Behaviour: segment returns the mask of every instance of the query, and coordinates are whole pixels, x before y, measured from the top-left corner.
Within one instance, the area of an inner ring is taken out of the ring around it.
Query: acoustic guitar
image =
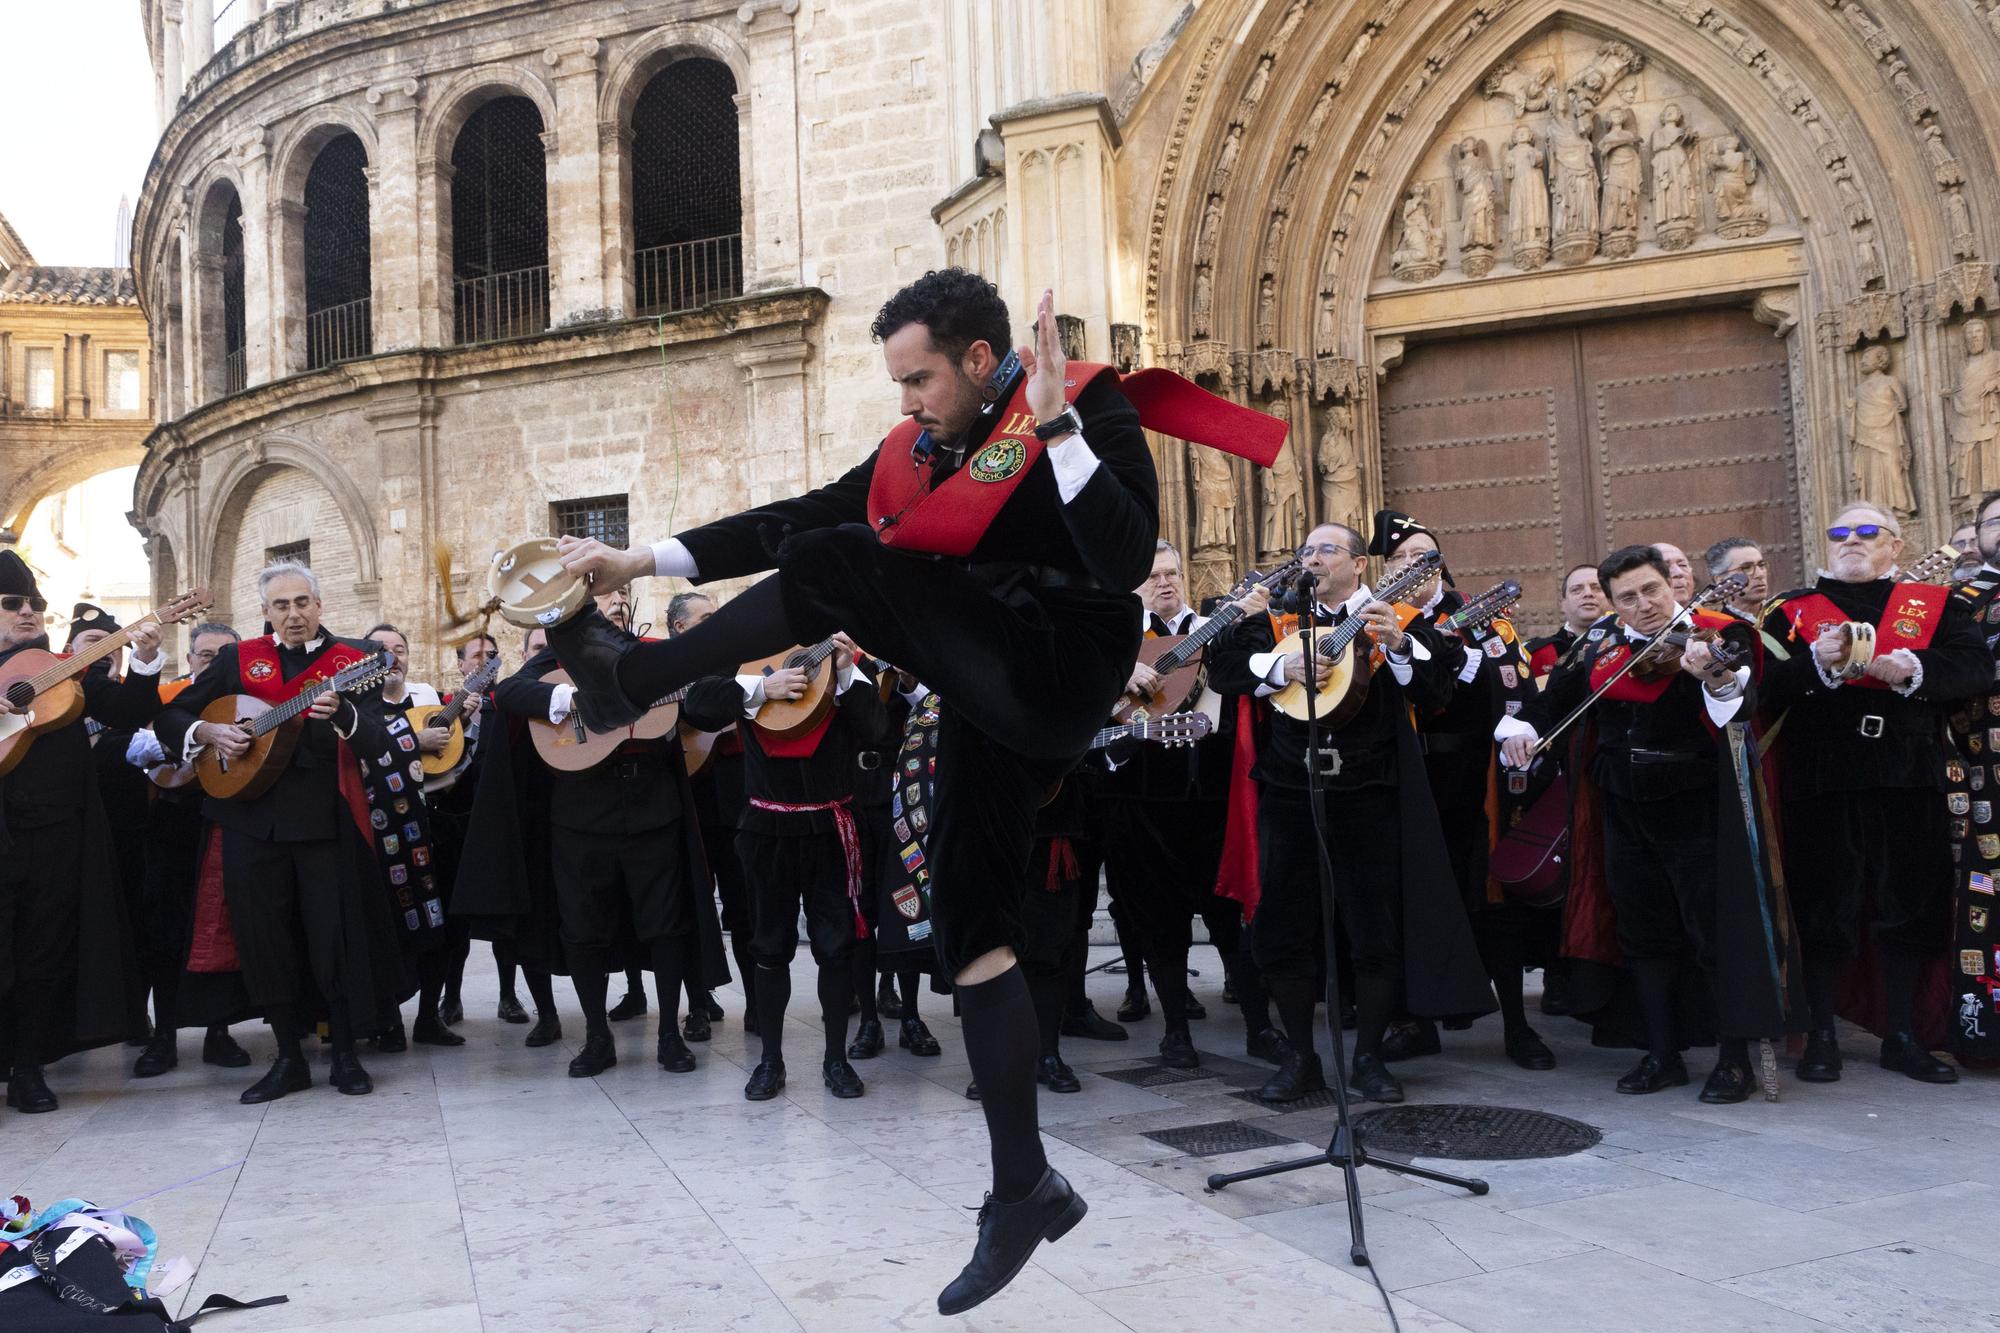
[[[330,679],[307,688],[283,703],[272,705],[249,694],[226,695],[210,703],[201,714],[202,722],[241,726],[252,735],[251,749],[232,761],[211,746],[198,745],[186,755],[208,796],[220,800],[255,799],[276,783],[289,761],[305,725],[302,716],[325,692],[353,693],[374,685],[390,673],[391,659],[377,652],[348,665]]]
[[[1273,590],[1296,575],[1301,565],[1296,559],[1263,576],[1253,571],[1240,581],[1214,615],[1187,635],[1148,638],[1141,641],[1138,662],[1154,669],[1163,679],[1151,694],[1125,693],[1114,707],[1112,718],[1119,723],[1173,713],[1188,703],[1198,681],[1205,647],[1242,619],[1245,610],[1235,602],[1256,587]]]
[[[1335,627],[1314,630],[1316,661],[1330,662],[1332,669],[1312,704],[1312,712],[1323,725],[1338,728],[1355,715],[1365,701],[1372,672],[1372,641],[1364,638],[1366,623],[1359,615],[1352,615]],[[1435,574],[1443,562],[1440,552],[1427,550],[1372,593],[1374,600],[1393,604],[1406,598]],[[1301,722],[1308,719],[1307,689],[1302,682],[1291,682],[1270,696],[1271,703],[1283,713]],[[1304,632],[1294,632],[1272,650],[1282,657],[1304,652]]]
[[[38,735],[72,724],[82,714],[86,700],[79,680],[91,666],[129,644],[132,632],[143,624],[165,625],[190,619],[207,609],[211,599],[206,588],[197,588],[143,616],[129,626],[76,653],[64,657],[42,649],[22,649],[0,666],[0,692],[15,711],[0,715],[0,777],[18,766]]]
[[[718,732],[705,732],[686,723],[679,723],[677,729],[683,752],[686,771],[691,778],[702,770],[712,755],[717,740],[724,733]]]
[[[739,674],[768,676],[781,669],[802,668],[806,674],[806,690],[799,698],[791,700],[767,700],[759,709],[754,719],[756,727],[775,736],[788,739],[808,732],[820,724],[834,706],[836,671],[825,668],[836,651],[836,640],[829,638],[809,647],[797,647],[763,660],[745,664]]]
[[[1097,752],[1125,740],[1168,746],[1191,745],[1210,734],[1215,724],[1210,717],[1200,712],[1182,712],[1106,727],[1095,733],[1090,748]],[[1044,808],[1054,801],[1062,790],[1063,779],[1046,788],[1040,803]]]
[[[483,693],[493,682],[499,670],[500,659],[495,657],[466,679],[449,703],[415,706],[404,711],[413,730],[420,732],[431,727],[446,728],[450,733],[444,749],[437,754],[423,754],[421,759],[427,790],[442,790],[445,784],[433,784],[432,780],[453,774],[466,759],[466,743],[462,718],[470,698]]]
[[[1465,603],[1438,626],[1443,632],[1461,635],[1470,630],[1482,627],[1501,616],[1518,603],[1522,595],[1521,585],[1515,580],[1505,580]]]
[[[539,719],[529,719],[530,737],[539,757],[551,768],[566,772],[583,772],[605,761],[624,743],[631,740],[658,740],[674,734],[679,719],[680,702],[688,691],[684,688],[659,701],[632,723],[608,732],[592,732],[583,725],[580,710],[573,707],[564,721],[556,725]],[[551,670],[541,680],[550,685],[573,683],[565,671]]]

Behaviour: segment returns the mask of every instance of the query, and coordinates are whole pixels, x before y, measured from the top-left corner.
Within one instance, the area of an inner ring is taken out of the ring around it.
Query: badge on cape
[[[1974,871],[1969,874],[1967,887],[1970,891],[1988,896],[1995,896],[1995,886],[1993,878],[1989,873]]]
[[[400,851],[400,839],[395,835],[386,833],[381,840],[383,853],[392,857]]]
[[[1992,805],[1990,801],[1981,800],[1972,803],[1972,816],[1975,823],[1986,824],[1992,822]]]
[[[260,683],[269,680],[275,673],[275,666],[267,660],[255,660],[248,666],[245,673],[249,679]]]
[[[1498,667],[1498,672],[1504,688],[1511,689],[1517,688],[1518,678],[1516,669],[1512,666],[1503,664]]]
[[[1948,797],[1948,808],[1952,815],[1962,816],[1968,814],[1970,809],[1970,797],[1964,792],[1951,792]]]
[[[1506,644],[1497,638],[1487,640],[1483,649],[1488,656],[1498,659],[1506,654]]]
[[[1989,861],[2000,860],[2000,835],[1990,834],[1980,834],[1976,840],[1978,853],[1982,859]],[[1992,882],[1989,876],[1986,887],[1982,891],[1976,883],[1971,886],[1976,891],[1993,893]]]
[[[1987,929],[1989,922],[1989,912],[1987,908],[1976,905],[1968,906],[1968,924],[1970,929],[1977,933],[1984,933]]]
[[[1960,970],[1967,976],[1980,976],[1984,974],[1984,951],[1978,949],[1960,950]]]
[[[1969,820],[1960,818],[1951,820],[1951,837],[1956,840],[1961,840],[1969,835]]]
[[[910,886],[902,886],[893,891],[892,898],[899,914],[909,921],[917,921],[922,913],[921,897],[916,889]]]
[[[1026,461],[1026,447],[1019,439],[1004,438],[990,443],[976,454],[969,465],[969,471],[973,480],[984,483],[994,483],[1008,480],[1021,471]]]

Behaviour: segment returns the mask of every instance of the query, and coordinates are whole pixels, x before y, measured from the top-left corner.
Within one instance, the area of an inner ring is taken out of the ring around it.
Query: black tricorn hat
[[[0,595],[40,596],[32,570],[17,552],[10,548],[0,548]]]
[[[81,634],[89,631],[100,630],[114,634],[121,628],[118,622],[104,609],[88,602],[78,602],[71,613],[67,645],[73,645]]]
[[[1393,556],[1399,547],[1410,538],[1418,534],[1429,535],[1436,541],[1435,533],[1408,515],[1386,508],[1377,512],[1374,522],[1374,531],[1367,550],[1367,554],[1385,557]]]

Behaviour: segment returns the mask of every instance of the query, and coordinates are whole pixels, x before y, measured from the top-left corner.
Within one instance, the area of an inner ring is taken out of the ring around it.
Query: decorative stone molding
[[[1785,339],[1797,326],[1799,321],[1800,293],[1797,287],[1767,290],[1757,294],[1751,313],[1760,322],[1772,328],[1776,337]]]

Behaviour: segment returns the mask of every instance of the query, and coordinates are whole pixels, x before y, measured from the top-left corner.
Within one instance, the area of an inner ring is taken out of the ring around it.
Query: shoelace
[[[981,1205],[977,1207],[976,1224],[982,1228],[990,1213],[993,1197],[990,1191],[984,1193]],[[967,1210],[971,1210],[971,1206],[966,1206]]]

